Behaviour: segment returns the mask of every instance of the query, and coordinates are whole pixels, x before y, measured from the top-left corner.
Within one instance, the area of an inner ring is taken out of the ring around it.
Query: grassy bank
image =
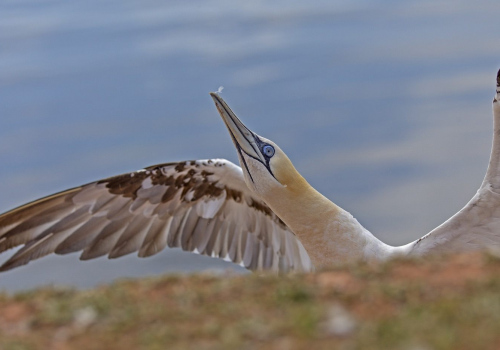
[[[339,267],[309,275],[287,276],[213,276],[207,275],[173,276],[120,282],[86,291],[48,288],[10,295],[0,295],[0,349],[257,349],[404,349],[413,350],[436,349],[500,349],[500,260],[489,254],[469,254],[422,260],[399,260],[377,265],[362,264]]]

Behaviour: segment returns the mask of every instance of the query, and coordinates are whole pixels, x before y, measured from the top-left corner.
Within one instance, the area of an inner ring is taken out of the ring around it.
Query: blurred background
[[[492,129],[491,105],[500,58],[498,2],[494,0],[463,1],[441,0],[378,1],[374,0],[252,1],[206,0],[176,1],[90,0],[74,2],[45,0],[3,0],[0,7],[0,212],[49,194],[92,181],[162,162],[219,157],[237,162],[235,150],[208,93],[223,85],[223,97],[250,128],[279,144],[310,183],[353,215],[384,242],[397,245],[417,239],[458,211],[473,195],[483,179],[489,157]],[[125,277],[216,269],[241,269],[217,260],[169,249],[152,258],[140,259],[133,255],[111,261],[105,258],[81,263],[77,255],[48,257],[0,275],[0,290],[18,290],[48,284],[87,287]],[[0,255],[0,262],[5,261],[13,252]]]

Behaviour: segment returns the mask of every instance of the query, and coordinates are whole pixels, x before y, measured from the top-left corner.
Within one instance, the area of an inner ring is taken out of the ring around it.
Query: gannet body
[[[492,152],[486,176],[477,193],[458,213],[420,239],[400,247],[392,247],[380,241],[360,224],[353,216],[316,191],[298,172],[285,154],[275,143],[256,134],[246,127],[217,92],[211,95],[236,147],[241,167],[222,159],[187,161],[153,166],[137,171],[101,180],[52,195],[27,204],[0,215],[0,252],[22,245],[18,251],[0,267],[0,271],[11,269],[51,253],[62,254],[83,251],[79,259],[85,260],[105,255],[115,258],[137,251],[140,257],[152,256],[167,247],[179,247],[187,251],[224,259],[254,270],[294,271],[303,272],[335,263],[357,260],[382,260],[401,255],[473,251],[500,244],[500,70],[497,75],[496,95],[493,101],[494,129]]]

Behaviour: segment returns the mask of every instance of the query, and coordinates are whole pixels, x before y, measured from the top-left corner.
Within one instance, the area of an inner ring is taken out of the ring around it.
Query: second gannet
[[[80,258],[84,260],[106,255],[110,258],[115,258],[137,251],[142,258],[158,253],[167,246],[232,261],[252,270],[308,271],[334,263],[358,260],[384,260],[397,255],[419,255],[431,253],[460,252],[478,250],[500,243],[500,70],[493,102],[494,128],[492,152],[486,176],[475,196],[455,215],[420,239],[400,247],[392,247],[379,240],[367,230],[350,214],[319,193],[300,175],[284,152],[272,141],[258,135],[245,126],[218,93],[210,93],[237,150],[241,168],[223,159],[188,161],[157,165],[133,172],[101,180],[52,195],[27,204],[0,215],[0,252],[21,245],[20,249],[0,267],[2,271],[22,265],[50,253],[65,254],[83,250]]]

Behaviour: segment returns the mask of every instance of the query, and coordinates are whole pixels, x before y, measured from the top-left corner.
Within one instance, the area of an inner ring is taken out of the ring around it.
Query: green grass
[[[335,267],[315,274],[287,276],[255,275],[220,277],[206,275],[168,276],[151,279],[118,282],[87,291],[47,288],[10,295],[0,294],[0,349],[256,349],[445,349],[496,349],[500,347],[500,261],[488,255],[475,254],[420,260],[398,260],[379,265],[361,264]]]

